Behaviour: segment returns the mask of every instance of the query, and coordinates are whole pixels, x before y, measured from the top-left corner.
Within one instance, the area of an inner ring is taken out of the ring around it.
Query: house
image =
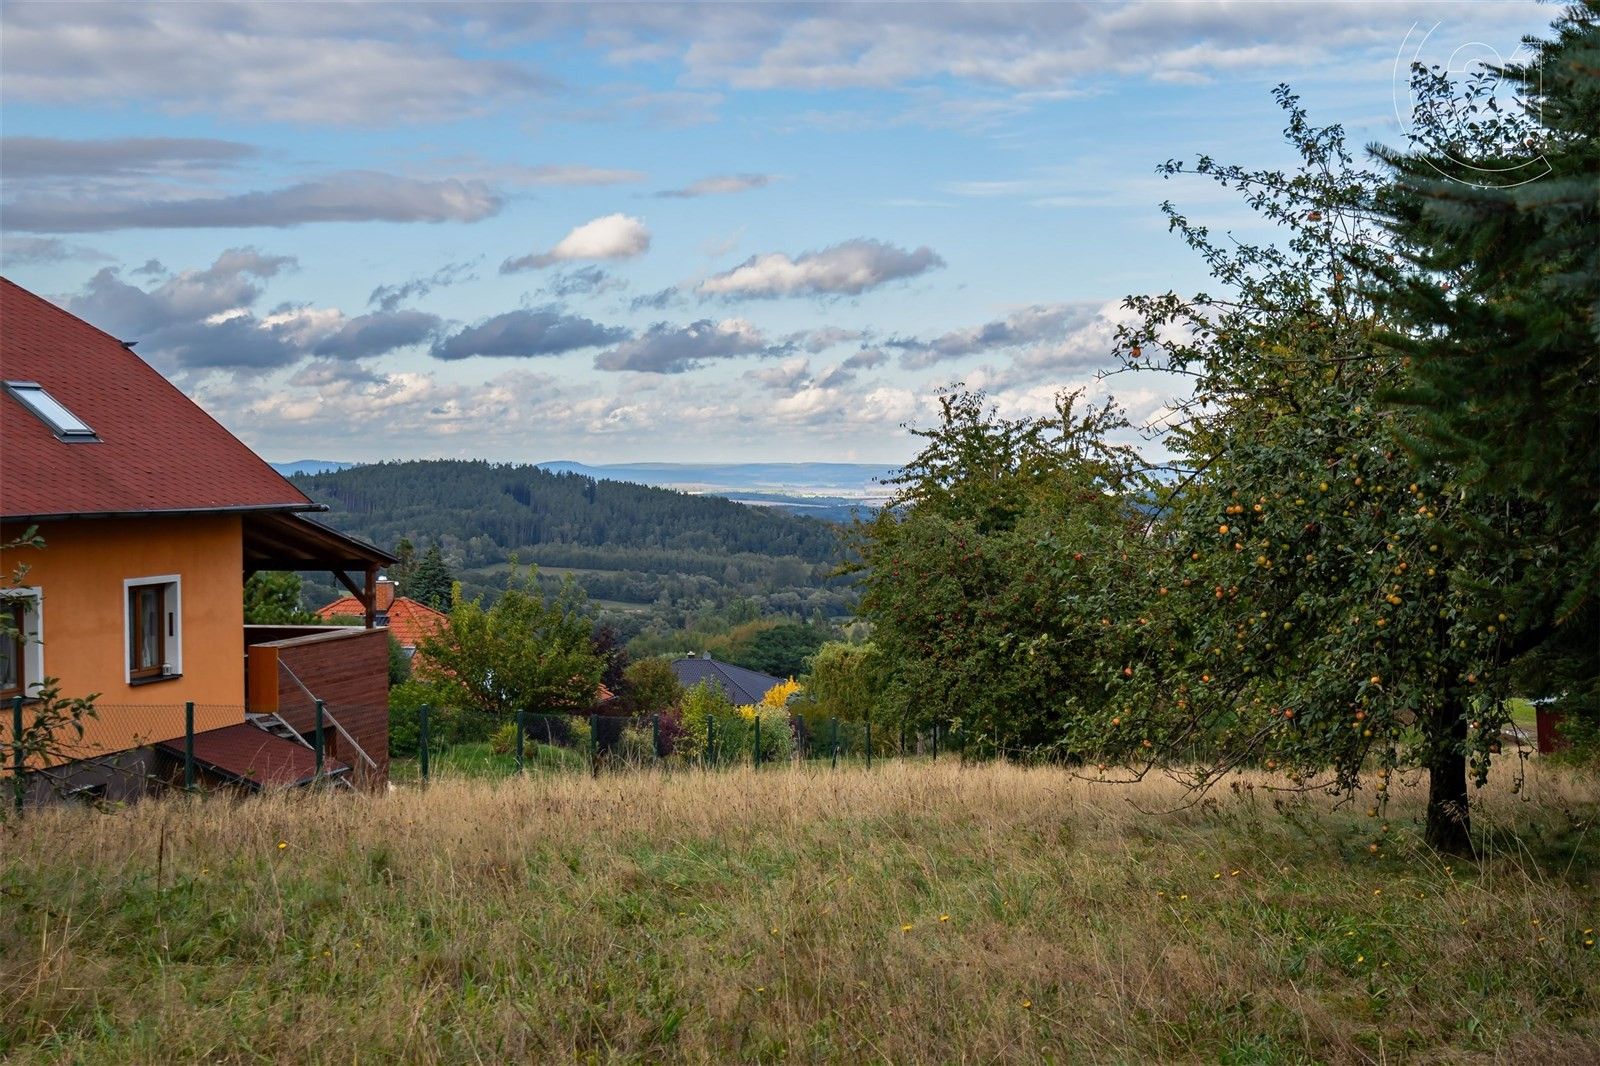
[[[687,689],[707,680],[726,692],[734,706],[757,705],[771,688],[784,683],[784,679],[716,660],[707,652],[700,658],[693,654],[675,660],[670,664],[680,683]]]
[[[422,643],[448,624],[448,615],[424,603],[398,594],[398,585],[381,575],[377,580],[374,606],[376,626],[385,628],[396,638],[408,659],[413,659]],[[364,608],[356,596],[346,596],[318,609],[317,615],[331,623],[343,618],[362,617]]]
[[[37,701],[42,678],[57,677],[62,696],[97,695],[97,712],[80,737],[57,735],[55,758],[33,760],[27,790],[39,798],[64,790],[126,799],[181,770],[187,705],[192,703],[194,760],[206,780],[255,788],[302,783],[316,772],[311,741],[317,699],[326,707],[325,772],[377,786],[387,777],[387,640],[374,625],[376,571],[395,560],[389,554],[308,520],[316,505],[120,341],[9,281],[0,278],[0,546],[0,609],[20,636],[0,635],[0,698]],[[330,570],[359,597],[366,628],[245,626],[242,587],[249,573],[263,570]],[[31,528],[43,542],[39,548],[16,543]]]

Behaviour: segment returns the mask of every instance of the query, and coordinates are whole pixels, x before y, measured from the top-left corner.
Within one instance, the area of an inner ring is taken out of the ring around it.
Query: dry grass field
[[[541,777],[498,782],[446,781],[372,798],[335,794],[151,802],[121,811],[48,811],[0,831],[0,1056],[12,1062],[770,1062],[1574,1062],[1600,1062],[1600,828],[1600,781],[1534,765],[1519,795],[1502,772],[1479,816],[1483,859],[1450,863],[1421,849],[1418,784],[1401,786],[1384,822],[1322,796],[1278,802],[1262,787],[1221,788],[1202,804],[1163,814],[1183,798],[1170,782],[1104,786],[1059,771],[945,762],[859,769]]]

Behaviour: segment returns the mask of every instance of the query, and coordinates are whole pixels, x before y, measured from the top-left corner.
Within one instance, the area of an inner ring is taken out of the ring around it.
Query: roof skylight
[[[99,439],[90,427],[50,394],[39,383],[28,381],[5,381],[4,390],[14,397],[49,427],[62,441],[94,441]]]

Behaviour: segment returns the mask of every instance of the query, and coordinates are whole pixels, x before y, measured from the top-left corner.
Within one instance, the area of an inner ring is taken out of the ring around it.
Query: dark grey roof
[[[772,687],[783,683],[784,679],[741,667],[707,658],[681,658],[673,661],[671,665],[681,684],[687,689],[707,679],[722,688],[735,706],[756,704]]]

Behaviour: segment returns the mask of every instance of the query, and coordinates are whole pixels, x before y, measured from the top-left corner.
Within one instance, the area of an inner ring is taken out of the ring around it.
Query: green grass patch
[[[1317,796],[1285,799],[1248,786],[1187,807],[1170,781],[1112,788],[1058,770],[906,761],[832,771],[819,767],[510,776],[509,757],[466,743],[439,756],[440,775],[427,790],[402,781],[386,795],[305,792],[246,799],[178,797],[115,811],[68,809],[38,813],[0,832],[0,1057],[8,1062],[377,1061],[700,1062],[1151,1062],[1594,1061],[1600,1046],[1600,954],[1592,944],[1600,908],[1600,781],[1535,764],[1517,795],[1503,773],[1479,797],[1475,860],[1437,857],[1420,844],[1421,783],[1399,782],[1384,822]]]

